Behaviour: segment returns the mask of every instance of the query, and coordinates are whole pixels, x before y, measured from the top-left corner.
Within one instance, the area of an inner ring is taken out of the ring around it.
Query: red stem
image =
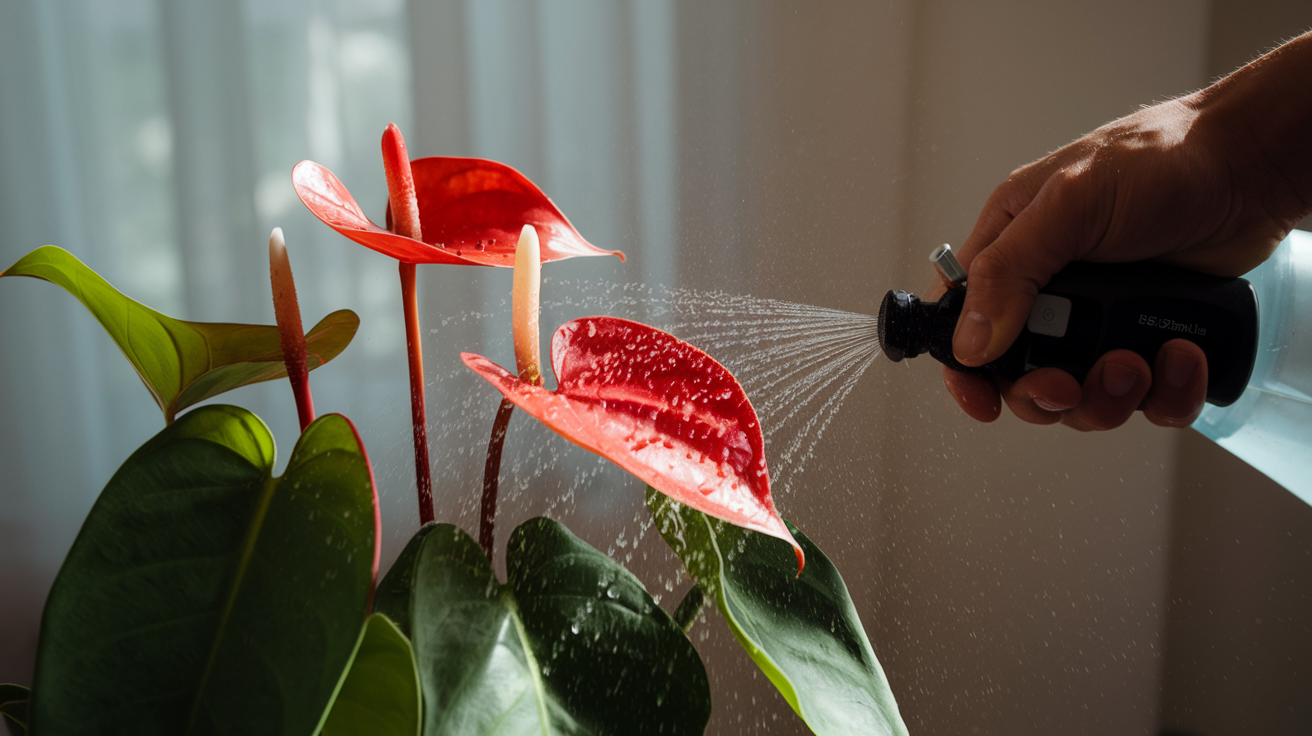
[[[301,431],[304,432],[316,418],[308,379],[308,372],[304,355],[302,355],[298,364],[293,365],[290,361],[286,361],[288,376],[295,399]]]
[[[415,284],[416,264],[403,262],[399,266],[404,306],[410,381],[417,488],[421,525],[434,521],[433,501],[427,440],[420,325]],[[421,227],[412,172],[403,137],[395,124],[388,124],[382,138],[382,156],[388,188],[392,232],[406,237],[421,240]]]
[[[494,548],[494,524],[497,506],[497,498],[502,451],[509,420],[513,411],[514,405],[509,399],[502,399],[493,424],[486,460],[479,530],[479,543],[489,560],[493,560]]]
[[[421,525],[435,520],[432,497],[432,491],[427,438],[421,341],[416,288],[416,264],[401,263],[399,267],[405,316],[406,336],[411,393],[413,436],[419,509]]]

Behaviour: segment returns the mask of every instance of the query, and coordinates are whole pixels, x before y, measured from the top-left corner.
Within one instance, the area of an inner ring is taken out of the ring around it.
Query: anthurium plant
[[[687,635],[708,598],[757,665],[815,734],[904,734],[907,729],[837,569],[814,542],[781,516],[770,494],[769,471],[759,419],[738,381],[711,356],[656,328],[604,315],[573,320],[555,331],[549,351],[555,386],[549,389],[539,356],[538,297],[542,262],[609,253],[586,242],[539,188],[508,166],[478,159],[408,158],[399,130],[390,125],[382,140],[390,201],[383,228],[370,221],[331,171],[309,161],[295,167],[292,181],[305,206],[337,232],[399,261],[405,304],[421,524],[389,571],[379,577],[380,509],[366,448],[347,417],[314,414],[308,376],[346,348],[359,324],[353,313],[335,312],[304,333],[282,231],[270,237],[276,327],[188,322],[166,317],[118,292],[75,257],[51,245],[36,249],[0,274],[44,279],[78,297],[120,347],[165,415],[165,427],[125,460],[101,491],[55,580],[44,609],[33,686],[0,685],[0,713],[12,734],[374,734],[700,734],[713,708],[706,669]],[[478,538],[438,518],[432,504],[414,275],[417,263],[514,267],[514,372],[470,352],[458,358],[490,383],[489,401],[499,395],[485,465]],[[497,483],[508,420],[516,406],[580,447],[604,456],[637,478],[626,492],[643,493],[660,533],[696,583],[672,613],[662,609],[635,575],[551,518],[531,519],[506,536],[506,579],[493,571]],[[240,407],[202,402],[240,385],[288,377],[302,424],[284,473],[275,477],[275,441],[261,419]]]

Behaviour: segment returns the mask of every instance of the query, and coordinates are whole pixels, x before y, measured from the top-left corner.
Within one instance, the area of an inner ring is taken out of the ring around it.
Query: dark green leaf
[[[17,701],[5,704],[5,708],[0,708],[0,718],[4,723],[10,736],[26,736],[28,732],[23,723],[26,717],[28,701]]]
[[[23,736],[27,733],[26,726],[30,695],[30,690],[20,685],[8,683],[0,684],[0,720],[4,721],[7,730],[11,736]]]
[[[189,412],[146,443],[123,464],[96,501],[52,587],[43,616],[29,724],[33,733],[232,734],[310,734],[319,726],[358,641],[377,564],[377,514],[371,473],[353,426],[341,415],[322,416],[302,433],[282,478],[273,478],[274,442],[263,422],[242,408],[214,405]]]
[[[375,613],[367,619],[357,648],[346,677],[334,700],[321,732],[321,736],[416,736],[420,733],[422,704],[418,672],[410,643],[395,625],[384,615]]]
[[[374,610],[385,615],[396,624],[403,634],[413,640],[414,635],[410,625],[411,607],[411,597],[417,560],[424,538],[439,525],[431,522],[422,526],[411,538],[382,580],[378,584],[374,602]]]
[[[12,683],[0,683],[0,712],[4,712],[4,705],[8,703],[29,700],[31,691],[30,689],[24,686]]]
[[[792,550],[776,539],[713,519],[648,488],[647,501],[661,534],[717,606],[740,643],[809,727],[818,735],[907,734],[895,701],[838,571],[820,549],[790,523],[788,527],[805,552],[807,564],[798,577]]]
[[[710,695],[704,667],[688,640],[631,573],[551,520],[533,519],[512,532],[507,551],[508,583],[500,584],[477,544],[464,532],[448,524],[425,527],[379,586],[379,610],[407,609],[424,692],[425,734],[686,734],[702,734],[709,717]],[[396,584],[408,575],[411,587]]]
[[[123,295],[73,255],[55,246],[44,246],[29,253],[0,275],[40,278],[60,286],[79,299],[95,317],[126,356],[170,422],[183,409],[240,386],[287,377],[276,327],[270,326],[182,321],[163,315]],[[360,321],[351,310],[340,310],[325,317],[307,333],[308,368],[312,370],[335,358],[351,342]]]

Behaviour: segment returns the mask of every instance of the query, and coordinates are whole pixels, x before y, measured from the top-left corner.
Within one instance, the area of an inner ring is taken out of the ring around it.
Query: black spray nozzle
[[[952,352],[951,343],[956,324],[964,303],[966,272],[953,253],[950,245],[944,244],[933,250],[929,258],[949,289],[938,302],[923,302],[914,294],[899,290],[890,290],[881,303],[878,321],[878,337],[882,352],[894,362],[928,352],[936,359],[957,370],[977,372],[957,362]]]
[[[927,305],[914,294],[900,290],[889,290],[882,300],[878,314],[877,335],[882,354],[896,362],[909,358],[914,358],[927,350],[929,336],[925,326],[929,318],[926,307],[933,308],[933,304]]]
[[[965,286],[959,285],[948,290],[937,302],[925,302],[912,293],[899,290],[889,290],[880,305],[877,333],[882,352],[893,361],[916,357],[926,352],[939,361],[955,369],[970,372],[980,372],[980,369],[965,366],[957,362],[952,351],[952,339],[965,297]]]

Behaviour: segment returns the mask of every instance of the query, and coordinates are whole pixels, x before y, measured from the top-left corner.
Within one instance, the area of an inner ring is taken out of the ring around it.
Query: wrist
[[[1285,44],[1204,89],[1180,100],[1198,112],[1195,128],[1205,144],[1220,152],[1241,190],[1252,193],[1271,218],[1288,228],[1312,211],[1312,93],[1312,32]]]

